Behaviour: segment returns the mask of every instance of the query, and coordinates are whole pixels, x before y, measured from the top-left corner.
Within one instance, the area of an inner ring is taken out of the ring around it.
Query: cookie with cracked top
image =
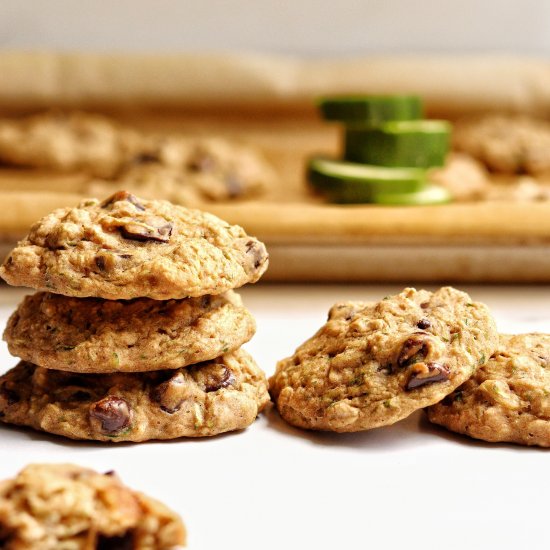
[[[93,297],[116,300],[146,297],[160,300],[175,299],[221,293],[259,279],[268,266],[268,255],[263,243],[247,235],[241,227],[229,224],[210,214],[173,205],[165,201],[150,201],[141,199],[121,190],[102,202],[92,199],[84,201],[77,207],[59,209],[39,220],[10,254],[0,269],[0,275],[10,284],[77,297]]]
[[[537,333],[514,335],[501,335],[498,348],[486,364],[476,371],[474,375],[452,393],[440,402],[427,409],[429,420],[452,431],[490,442],[510,442],[525,445],[537,445],[543,447],[550,447],[550,335]]]
[[[389,296],[377,303],[349,302],[333,305],[327,322],[314,336],[299,347],[293,356],[278,363],[276,372],[270,380],[270,392],[282,417],[290,423],[302,428],[343,432],[360,431],[392,424],[418,410],[441,400],[472,375],[479,366],[485,363],[496,348],[498,339],[495,323],[487,307],[471,300],[467,294],[448,286],[433,292],[408,288],[394,296]]]
[[[125,486],[114,472],[101,474],[87,468],[71,464],[30,464],[18,473],[16,477],[0,482],[0,547],[6,550],[94,550],[167,550],[185,544],[186,532],[180,517],[160,502]]]
[[[143,373],[79,374],[42,368],[27,362],[20,363],[0,378],[0,421],[25,426],[74,439],[120,442],[125,441],[137,442],[155,439],[210,436],[225,432],[243,429],[251,424],[269,400],[265,376],[248,353],[241,349],[210,361],[178,369]]]
[[[178,368],[216,358],[224,353],[237,349],[251,338],[255,331],[255,320],[243,305],[240,296],[231,290],[221,295],[163,301],[141,298],[128,301],[91,298],[72,298],[56,294],[40,292],[26,297],[9,319],[4,334],[9,350],[13,355],[43,367],[82,373],[119,372],[136,372]]]

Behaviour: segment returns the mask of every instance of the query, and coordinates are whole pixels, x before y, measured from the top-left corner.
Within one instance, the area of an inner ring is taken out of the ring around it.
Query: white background
[[[201,440],[179,440],[165,443],[119,444],[76,443],[37,432],[0,425],[0,479],[11,476],[29,461],[74,462],[104,471],[115,469],[127,483],[165,501],[182,515],[189,530],[190,550],[335,550],[339,549],[476,550],[548,549],[548,496],[550,492],[549,451],[525,447],[482,443],[435,428],[418,413],[393,426],[356,434],[326,434],[305,432],[288,426],[271,410],[243,432]],[[375,300],[401,289],[396,286],[333,286],[259,285],[242,289],[243,300],[257,318],[258,332],[247,347],[268,374],[273,372],[276,361],[290,354],[324,322],[330,304],[345,299]],[[550,294],[546,287],[467,287],[472,297],[486,302],[492,309],[502,332],[550,331]],[[0,289],[0,329],[22,295],[19,291]],[[0,359],[6,368],[16,363],[1,344]]]
[[[526,54],[550,55],[550,2],[542,0],[291,0],[90,0],[1,0],[0,5],[0,48],[37,48],[150,51],[257,51],[282,54],[329,55],[371,53],[442,52],[446,53],[492,51]]]

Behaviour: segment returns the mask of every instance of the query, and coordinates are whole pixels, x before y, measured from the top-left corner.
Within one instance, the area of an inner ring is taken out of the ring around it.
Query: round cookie
[[[26,467],[14,478],[0,482],[0,547],[9,550],[110,549],[168,550],[185,543],[186,533],[180,518],[163,504],[147,496],[126,487],[113,472],[101,474],[89,469],[70,464],[33,464]]]
[[[128,301],[118,301],[89,298],[72,298],[50,293],[41,292],[26,297],[9,319],[3,336],[12,355],[43,367],[81,373],[120,372],[136,372],[178,368],[212,359],[238,348],[252,337],[255,331],[255,320],[242,303],[240,296],[231,290],[221,295],[163,301],[141,298]]]
[[[20,363],[0,378],[0,420],[9,423],[23,425],[70,438],[118,442],[208,436],[245,428],[251,424],[269,400],[265,375],[244,350],[238,350],[211,361],[175,370],[144,373],[96,374],[77,374],[41,368],[26,362]]]
[[[468,118],[457,122],[453,129],[453,141],[455,148],[472,156],[485,164],[491,171],[510,174],[526,173],[535,176],[548,175],[550,171],[550,160],[548,154],[550,146],[550,124],[545,120],[523,115],[490,114],[480,117]]]
[[[148,179],[148,167],[155,169],[165,168],[177,171],[182,177],[182,184],[193,187],[204,200],[221,201],[255,195],[271,187],[276,178],[272,167],[253,149],[243,145],[218,138],[193,138],[171,135],[152,135],[145,138],[142,154],[123,167],[119,177],[127,181],[134,179]]]
[[[486,364],[476,371],[472,377],[439,403],[427,409],[428,418],[432,422],[443,426],[453,431],[490,442],[510,442],[526,445],[550,446],[550,335],[537,333],[512,336],[501,335],[498,349]]]
[[[304,428],[342,432],[359,431],[392,424],[419,409],[440,401],[469,377],[495,350],[498,338],[494,321],[486,305],[473,302],[466,293],[447,287],[432,292],[408,288],[397,295],[387,297],[378,303],[350,302],[333,305],[326,324],[310,339],[300,346],[292,357],[279,362],[275,375],[270,380],[270,392],[282,417],[291,424]]]
[[[276,178],[272,168],[256,151],[221,139],[194,139],[172,136],[153,136],[148,138],[142,152],[121,168],[113,180],[94,180],[86,182],[81,187],[83,194],[91,196],[100,196],[108,194],[119,188],[123,188],[142,197],[151,199],[160,198],[188,206],[201,205],[205,202],[221,202],[250,198],[272,187]]]
[[[121,191],[102,202],[95,199],[83,201],[78,207],[58,209],[43,218],[32,227],[29,233],[10,254],[0,269],[0,275],[10,284],[77,297],[95,297],[114,300],[144,297],[163,300],[222,293],[250,282],[257,282],[268,266],[268,256],[264,245],[256,239],[248,236],[241,227],[229,224],[210,214],[173,205],[165,201],[150,201],[139,199],[127,192]]]
[[[68,171],[80,170],[98,177],[112,177],[119,169],[120,165],[136,155],[142,146],[143,139],[137,132],[123,128],[105,117],[79,112],[68,114],[56,111],[32,116],[18,120],[0,120],[0,161],[7,164],[36,168],[47,168]]]

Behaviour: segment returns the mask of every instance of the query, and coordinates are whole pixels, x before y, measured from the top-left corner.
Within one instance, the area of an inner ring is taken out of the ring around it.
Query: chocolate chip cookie
[[[0,163],[35,168],[48,168],[63,171],[82,171],[98,177],[112,177],[117,173],[122,163],[127,162],[141,150],[143,140],[137,132],[121,127],[114,122],[102,116],[78,112],[67,114],[59,112],[49,112],[18,120],[0,120]]]
[[[92,470],[71,464],[33,464],[26,467],[14,478],[0,482],[0,547],[6,550],[168,550],[185,543],[186,533],[180,518],[163,504],[122,484],[114,472],[99,474]]]
[[[0,120],[0,164],[70,172],[78,171],[90,176],[75,190],[86,196],[108,195],[122,187],[149,199],[161,198],[180,204],[193,205],[205,202],[250,198],[265,191],[275,183],[276,177],[274,170],[258,151],[245,145],[219,138],[142,133],[124,126],[106,117],[82,112],[63,113],[57,110],[24,118]]]
[[[498,349],[491,357],[487,364],[478,369],[473,376],[439,403],[427,409],[428,417],[431,422],[441,425],[453,431],[490,442],[511,442],[526,445],[536,445],[550,448],[550,334],[523,334],[514,336],[501,335]]]
[[[523,115],[490,114],[482,117],[477,117],[458,121],[454,127],[453,134],[454,146],[460,151],[467,153],[482,162],[491,170],[495,172],[511,174],[525,173],[535,176],[550,175],[550,158],[548,154],[550,147],[550,124],[546,121]]]
[[[173,205],[165,201],[151,201],[140,199],[125,191],[120,191],[102,202],[95,199],[86,200],[76,207],[59,209],[41,219],[11,253],[0,269],[0,275],[10,284],[77,297],[92,297],[117,300],[145,297],[161,300],[175,299],[221,293],[249,282],[256,282],[268,267],[268,256],[264,245],[256,239],[247,235],[241,227],[229,224],[210,214]]]
[[[118,442],[208,436],[245,428],[251,424],[269,400],[265,376],[248,353],[241,349],[211,361],[175,370],[140,373],[100,374],[78,374],[42,368],[23,361],[0,378],[0,421],[22,425],[71,438]]]
[[[243,305],[240,296],[231,290],[222,295],[162,301],[143,298],[126,301],[105,300],[92,298],[72,298],[50,293],[41,292],[26,297],[9,319],[4,336],[11,354],[43,367],[80,373],[121,372],[135,372],[178,368],[212,359],[238,348],[252,337],[255,331],[255,320]]]
[[[141,152],[128,163],[122,166],[113,183],[145,197],[157,198],[160,192],[162,197],[172,201],[185,204],[189,201],[225,201],[242,198],[249,198],[259,194],[271,187],[276,179],[273,169],[256,151],[246,146],[218,138],[194,138],[167,135],[144,137],[145,143]]]
[[[349,302],[333,306],[326,324],[310,339],[300,346],[292,357],[279,362],[275,375],[270,380],[270,392],[282,417],[290,423],[303,428],[344,432],[359,431],[392,424],[419,409],[438,402],[466,380],[496,349],[498,337],[494,321],[486,305],[472,301],[467,294],[446,286],[434,292],[409,288],[394,296],[389,296],[377,303]]]

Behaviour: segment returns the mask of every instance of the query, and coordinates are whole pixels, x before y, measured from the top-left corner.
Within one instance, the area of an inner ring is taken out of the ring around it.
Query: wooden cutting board
[[[139,64],[140,56],[107,56],[40,54],[1,54],[0,73],[7,76],[0,84],[0,113],[9,114],[29,113],[50,105],[86,108],[113,116],[120,121],[147,130],[173,131],[191,135],[221,135],[260,147],[278,170],[281,183],[260,200],[227,205],[207,204],[201,206],[266,241],[272,260],[266,279],[282,281],[430,281],[550,282],[550,203],[467,203],[433,207],[328,206],[309,194],[303,179],[306,156],[320,152],[338,154],[339,128],[320,122],[314,108],[314,100],[319,94],[355,91],[372,92],[420,92],[427,100],[428,114],[451,117],[494,107],[506,111],[533,112],[543,116],[550,112],[550,65],[543,61],[482,58],[367,59],[337,62],[312,62],[276,59],[180,56],[162,57],[146,56],[146,63]],[[4,253],[40,217],[56,207],[76,204],[82,197],[75,192],[84,175],[0,169],[0,237]],[[162,69],[177,72],[180,90],[166,77],[150,81]],[[227,92],[214,87],[223,73]],[[192,76],[203,74],[193,85]],[[420,82],[415,75],[425,75]]]

